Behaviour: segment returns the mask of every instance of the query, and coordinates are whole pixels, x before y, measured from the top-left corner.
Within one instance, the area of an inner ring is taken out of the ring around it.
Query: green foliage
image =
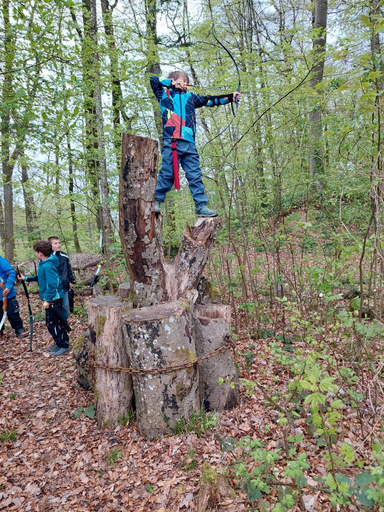
[[[135,414],[135,412],[131,407],[128,412],[127,410],[127,415],[122,417],[120,420],[120,424],[123,426],[129,425],[133,425],[135,421],[136,412]]]
[[[106,457],[106,461],[111,464],[115,464],[116,462],[122,458],[124,452],[123,451],[121,448],[113,447],[109,452]]]
[[[10,442],[16,441],[17,437],[16,431],[14,430],[10,431],[6,430],[2,432],[0,432],[0,442]]]
[[[153,493],[154,492],[154,488],[153,487],[150,483],[146,483],[145,487],[146,489],[149,493]]]
[[[177,420],[175,426],[173,427],[170,426],[168,421],[164,418],[169,427],[172,434],[176,435],[180,435],[193,432],[199,437],[202,437],[206,431],[210,429],[215,428],[217,424],[217,420],[216,413],[208,413],[202,408],[199,412],[192,412],[188,420],[181,418]]]
[[[85,416],[92,419],[94,418],[96,413],[94,404],[91,405],[85,408],[81,405],[77,410],[70,414],[75,419],[77,419],[84,413]]]

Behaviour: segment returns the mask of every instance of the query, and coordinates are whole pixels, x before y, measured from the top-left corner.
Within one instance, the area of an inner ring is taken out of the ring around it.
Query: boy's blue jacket
[[[59,267],[60,265],[59,260],[56,255],[52,254],[45,260],[39,262],[37,279],[39,286],[39,291],[41,300],[46,301],[50,303],[58,299],[63,298],[63,288],[59,273]],[[25,281],[36,281],[36,276],[25,277]]]
[[[0,300],[3,300],[3,288],[7,288],[11,291],[6,298],[9,299],[15,297],[16,293],[14,288],[14,284],[16,279],[16,272],[10,264],[6,258],[0,257],[0,277],[5,285],[0,289]]]
[[[150,83],[153,91],[160,104],[161,109],[164,139],[180,139],[194,143],[196,130],[196,118],[195,109],[205,106],[212,107],[230,103],[233,102],[233,93],[225,95],[215,96],[204,96],[178,90],[172,88],[172,80],[155,76],[150,76]]]

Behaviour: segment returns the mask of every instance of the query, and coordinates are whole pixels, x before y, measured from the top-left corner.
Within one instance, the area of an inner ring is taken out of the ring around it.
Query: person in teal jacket
[[[214,96],[206,96],[198,95],[188,91],[189,86],[189,75],[183,71],[174,71],[169,74],[167,78],[163,78],[155,76],[150,76],[150,83],[153,91],[160,105],[162,118],[163,132],[162,165],[158,175],[155,196],[155,213],[160,214],[160,204],[164,202],[167,192],[173,187],[174,179],[171,142],[176,142],[178,161],[185,173],[196,209],[196,215],[203,217],[217,217],[217,212],[207,207],[208,199],[205,193],[198,153],[195,145],[196,123],[196,116],[195,109],[203,107],[213,107],[240,101],[241,96],[240,92]]]
[[[23,338],[29,335],[24,329],[22,320],[20,317],[20,311],[19,304],[16,298],[16,292],[14,286],[16,278],[16,272],[6,258],[0,257],[0,322],[3,315],[3,298],[7,296],[7,317],[17,337]],[[1,333],[4,329],[4,324],[1,331]]]
[[[48,330],[56,343],[48,349],[53,356],[58,356],[69,352],[69,337],[66,329],[60,316],[64,318],[65,313],[63,309],[63,288],[59,273],[59,260],[56,255],[52,254],[52,249],[51,244],[47,241],[39,241],[34,244],[35,256],[39,259],[38,272],[37,276],[19,276],[19,280],[24,278],[25,282],[38,281],[39,287],[40,298],[43,302],[46,316],[46,323]],[[53,311],[55,310],[59,312],[59,316]],[[50,306],[54,306],[53,310]]]

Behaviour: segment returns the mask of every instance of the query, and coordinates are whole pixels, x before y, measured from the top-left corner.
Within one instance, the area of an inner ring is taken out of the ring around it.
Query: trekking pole
[[[32,344],[33,336],[34,320],[33,315],[31,307],[29,294],[27,286],[24,279],[22,280],[21,280],[25,295],[27,299],[30,321],[30,350],[32,353]],[[21,276],[21,273],[17,264],[16,269],[17,276]]]
[[[5,321],[7,317],[7,298],[6,296],[4,297],[3,295],[3,307],[2,305],[3,315],[0,324],[0,333],[4,325]],[[3,286],[3,283],[2,284]]]

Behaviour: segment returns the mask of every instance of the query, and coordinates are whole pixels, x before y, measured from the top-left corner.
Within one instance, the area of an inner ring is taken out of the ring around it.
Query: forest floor
[[[233,472],[230,468],[236,457],[241,456],[241,449],[224,450],[225,440],[239,440],[247,436],[260,439],[267,451],[284,450],[283,429],[278,423],[278,411],[268,406],[268,400],[257,387],[250,392],[241,386],[239,405],[234,410],[225,412],[217,417],[217,425],[198,436],[194,433],[167,436],[157,440],[146,440],[138,432],[135,426],[129,424],[110,430],[101,430],[94,419],[75,412],[94,404],[93,393],[82,388],[77,384],[75,362],[72,352],[60,357],[50,356],[47,348],[52,342],[43,321],[37,321],[34,330],[33,351],[29,352],[29,339],[16,339],[8,323],[0,342],[0,464],[0,510],[44,512],[57,511],[121,511],[196,512],[203,463],[208,463],[220,473]],[[245,335],[236,341],[238,361],[242,377],[251,380],[259,379],[259,383],[267,388],[285,388],[287,369],[276,363],[272,354],[265,350],[266,339],[253,340],[252,358],[244,365],[244,355],[249,349],[249,337]],[[232,487],[217,489],[216,496],[210,506],[212,510],[234,512],[257,510],[271,510],[271,506],[259,498],[252,508],[243,489],[238,489],[233,478],[228,480]],[[316,478],[325,474],[327,464],[316,443],[305,438],[299,451],[306,452],[309,465],[306,476],[316,490]],[[326,511],[331,510],[327,494],[317,491],[304,491],[300,507],[294,506],[288,510]],[[71,336],[72,347],[78,337],[87,327],[77,315],[70,318],[73,329]],[[298,419],[288,433],[292,436],[305,433],[305,419]],[[22,316],[28,327],[26,298],[19,293]],[[277,489],[272,488],[268,497],[269,503],[279,501]],[[281,469],[279,479],[281,484],[291,485]],[[33,297],[32,310],[37,313],[40,307],[37,298]],[[353,440],[352,430],[346,427],[345,436]],[[356,506],[350,505],[343,510],[357,511]],[[279,461],[274,471],[279,473]]]

